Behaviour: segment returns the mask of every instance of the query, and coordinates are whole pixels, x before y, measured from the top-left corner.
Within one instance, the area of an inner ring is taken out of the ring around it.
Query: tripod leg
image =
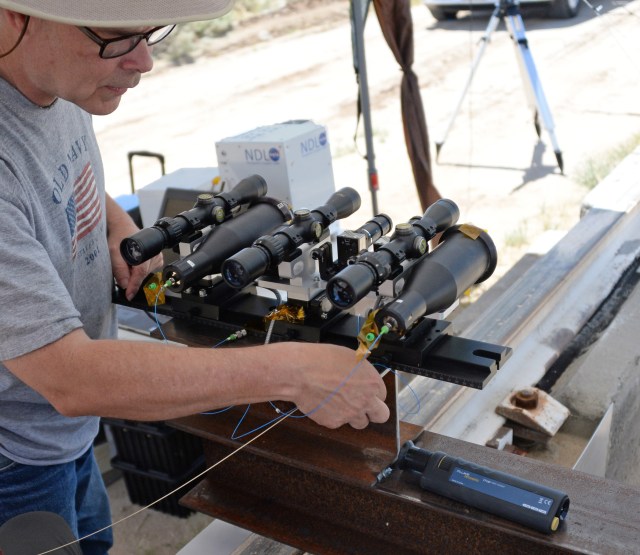
[[[528,100],[534,112],[534,123],[538,136],[540,136],[540,119],[550,138],[561,174],[563,171],[563,157],[554,130],[554,124],[550,109],[547,102],[526,37],[524,24],[519,12],[509,13],[505,16],[505,22],[514,44],[519,67],[524,84]]]
[[[490,40],[491,35],[495,30],[500,22],[501,16],[499,9],[497,7],[492,14],[487,27],[481,39],[481,45],[472,63],[471,69],[463,89],[458,99],[454,110],[446,128],[440,140],[436,142],[436,160],[437,160],[441,149],[453,125],[455,119],[459,111],[483,55]]]

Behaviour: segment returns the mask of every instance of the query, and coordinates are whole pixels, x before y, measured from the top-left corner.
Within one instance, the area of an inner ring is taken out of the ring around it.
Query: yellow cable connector
[[[157,272],[151,276],[144,285],[143,289],[148,306],[153,306],[156,304],[161,305],[165,303],[164,285],[161,272]]]
[[[290,323],[300,324],[304,323],[305,315],[304,308],[299,306],[281,305],[265,316],[265,320],[269,321],[274,320],[284,320]]]
[[[380,333],[374,320],[377,310],[371,312],[365,321],[358,334],[358,347],[356,351],[356,357],[360,360],[368,355],[373,343]],[[376,344],[374,348],[378,345]]]

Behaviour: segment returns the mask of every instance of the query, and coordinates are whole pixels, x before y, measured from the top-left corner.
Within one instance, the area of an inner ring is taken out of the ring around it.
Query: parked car
[[[483,9],[484,10],[493,8],[496,4],[490,0],[424,0],[424,3],[436,20],[442,21],[455,19],[458,11]],[[576,16],[581,6],[582,0],[520,0],[520,5],[526,6],[528,5],[546,7],[548,17],[559,19],[567,19]]]

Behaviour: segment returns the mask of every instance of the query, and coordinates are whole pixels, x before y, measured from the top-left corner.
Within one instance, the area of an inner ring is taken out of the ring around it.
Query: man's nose
[[[151,70],[153,65],[152,51],[153,47],[148,45],[146,40],[143,39],[132,51],[123,56],[122,64],[125,69],[135,69],[141,73],[145,73]]]

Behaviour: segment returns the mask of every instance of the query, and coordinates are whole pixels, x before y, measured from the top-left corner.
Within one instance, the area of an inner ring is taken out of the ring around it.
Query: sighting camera
[[[260,197],[264,197],[267,191],[266,181],[258,175],[254,175],[242,180],[230,191],[217,194],[205,193],[198,195],[193,208],[183,212],[173,217],[164,217],[155,222],[153,226],[146,228],[123,240],[120,246],[121,254],[130,265],[138,265],[152,258],[167,248],[171,248],[205,227],[219,224],[238,214],[245,208]]]
[[[327,290],[330,302],[338,308],[350,308],[371,291],[393,276],[405,270],[401,264],[407,260],[417,259],[428,253],[428,241],[434,238],[436,234],[445,230],[458,220],[459,214],[458,208],[452,201],[441,199],[428,208],[421,218],[413,218],[406,223],[397,225],[394,233],[388,242],[382,243],[375,251],[364,251],[350,264],[328,281]]]
[[[436,314],[451,306],[469,287],[488,278],[496,268],[496,249],[488,234],[468,224],[458,225],[459,209],[453,201],[443,198],[427,208],[424,214],[394,226],[389,215],[378,214],[355,229],[332,233],[332,224],[356,213],[362,203],[358,192],[348,186],[337,191],[317,208],[289,208],[284,202],[267,197],[267,182],[256,174],[242,181],[230,192],[197,198],[192,209],[160,221],[124,240],[120,248],[129,264],[137,264],[178,243],[189,243],[189,252],[162,269],[162,283],[166,294],[164,304],[155,304],[154,311],[198,324],[215,339],[227,337],[229,329],[247,329],[246,341],[287,341],[328,342],[357,349],[365,336],[382,334],[369,355],[369,360],[391,368],[482,389],[510,354],[510,348],[449,335],[449,323]],[[149,308],[141,294],[128,304],[122,292],[116,291],[116,302]],[[430,252],[429,242],[439,236],[439,244]]]

